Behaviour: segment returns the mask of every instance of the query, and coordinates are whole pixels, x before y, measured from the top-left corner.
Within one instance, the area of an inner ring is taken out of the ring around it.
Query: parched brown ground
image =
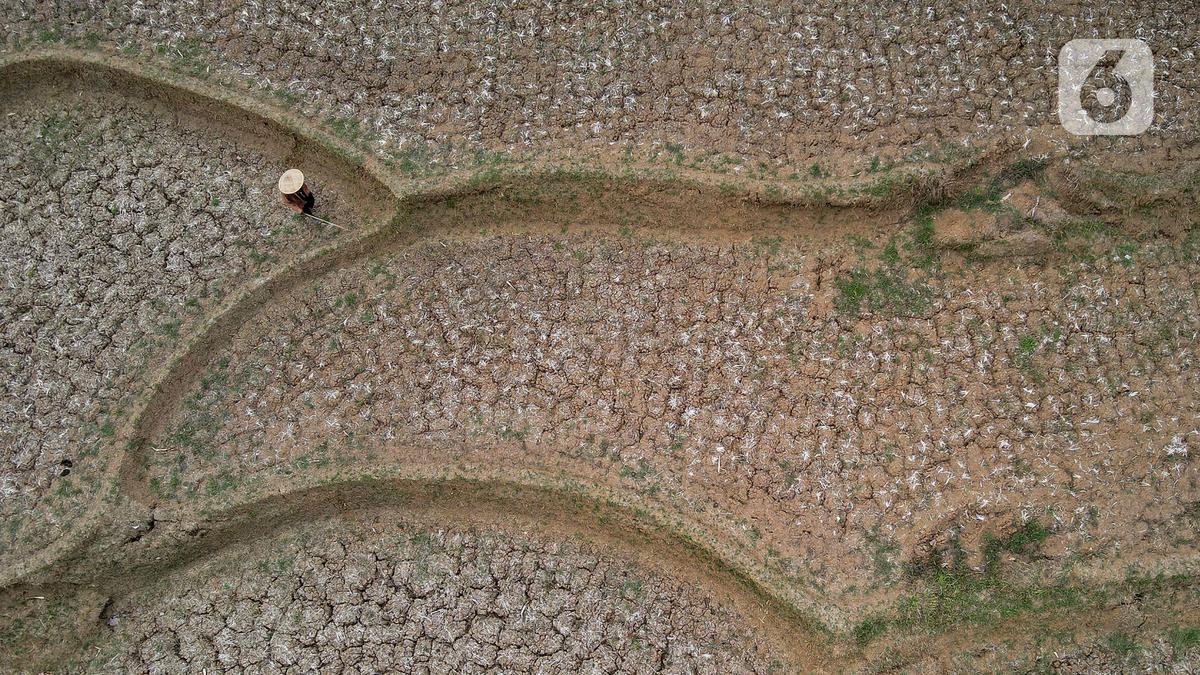
[[[893,318],[888,310],[847,317],[833,272],[843,263],[829,263],[780,241],[722,246],[571,233],[438,239],[365,261],[299,288],[245,327],[228,348],[216,354],[166,435],[153,439],[151,483],[154,497],[200,504],[326,466],[426,463],[451,468],[463,463],[561,467],[647,495],[737,514],[744,539],[778,548],[764,563],[782,564],[822,602],[849,609],[874,598],[862,591],[890,585],[899,565],[959,538],[978,566],[984,535],[1005,536],[1018,524],[1037,518],[1055,529],[1047,554],[1061,562],[1099,558],[1136,564],[1191,551],[1186,532],[1170,527],[1200,496],[1196,470],[1195,351],[1198,307],[1192,280],[1200,263],[1194,241],[1150,243],[1055,267],[998,263],[936,271],[907,291],[894,291],[913,316]]]
[[[244,283],[268,274],[303,251],[337,240],[339,232],[293,219],[276,201],[274,182],[283,165],[210,130],[181,125],[160,105],[91,91],[63,93],[52,100],[49,92],[17,92],[5,107],[0,175],[7,191],[0,215],[6,241],[0,256],[3,286],[0,290],[0,363],[4,371],[0,389],[0,444],[6,449],[0,469],[0,511],[6,524],[0,533],[0,551],[12,556],[45,543],[78,516],[75,505],[94,497],[117,428],[124,423],[146,377]],[[335,189],[321,195],[331,211],[354,212],[340,207]]]
[[[702,589],[690,588],[579,542],[544,539],[535,532],[435,529],[377,517],[310,526],[266,538],[249,548],[219,556],[105,608],[103,629],[86,668],[109,671],[163,673],[245,670],[368,672],[682,672],[705,673],[767,672],[781,667],[747,620],[714,603]]]
[[[1200,333],[1192,32],[1186,9],[1138,3],[1062,9],[1031,2],[894,9],[585,4],[551,8],[415,5],[401,17],[346,2],[321,14],[272,3],[193,6],[15,6],[5,19],[4,67],[0,173],[5,250],[0,255],[0,555],[13,562],[0,593],[0,668],[164,671],[274,668],[686,672],[1047,670],[1069,672],[1188,669],[1200,658],[1195,576],[1200,505],[1196,349]],[[1063,40],[1116,33],[1143,36],[1156,52],[1157,117],[1149,135],[1131,139],[1068,139],[1053,120],[1054,57]],[[271,191],[279,171],[310,161],[324,216],[352,227],[348,235],[291,219]],[[440,171],[471,165],[483,172],[458,184]],[[432,503],[451,504],[431,521],[405,520]],[[557,155],[570,171],[523,173]],[[695,168],[719,175],[696,183],[673,180]],[[636,552],[610,544],[625,535],[645,538]],[[744,195],[741,176],[766,181]],[[893,172],[918,167],[920,182]],[[647,159],[666,171],[638,173]]]
[[[762,174],[781,179],[835,171],[842,177],[911,162],[956,161],[1003,140],[1022,145],[1032,136],[1092,152],[1115,147],[1124,152],[1195,141],[1196,90],[1194,6],[1134,1],[1069,5],[1041,0],[1009,2],[943,1],[918,4],[817,2],[798,7],[769,3],[600,1],[538,6],[419,2],[398,7],[345,0],[316,10],[274,0],[258,3],[214,2],[198,7],[166,3],[85,5],[15,2],[3,21],[8,51],[65,45],[127,54],[255,95],[325,123],[345,137],[361,140],[409,174],[492,159],[492,151],[525,156],[579,149],[700,166],[733,175]],[[1141,37],[1155,53],[1157,122],[1148,136],[1081,143],[1060,132],[1055,111],[1057,52],[1069,39],[1115,37]]]

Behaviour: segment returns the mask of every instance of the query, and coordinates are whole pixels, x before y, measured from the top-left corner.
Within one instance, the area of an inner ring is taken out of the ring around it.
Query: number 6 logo
[[[1153,56],[1150,49],[1143,41],[1135,39],[1075,39],[1063,46],[1059,54],[1058,112],[1060,122],[1068,132],[1078,135],[1136,135],[1145,132],[1152,122],[1154,113]]]

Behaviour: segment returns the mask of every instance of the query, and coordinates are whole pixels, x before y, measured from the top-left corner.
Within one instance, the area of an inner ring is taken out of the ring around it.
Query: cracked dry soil
[[[760,160],[782,175],[807,174],[814,162],[841,172],[864,169],[881,156],[885,164],[962,150],[964,139],[977,146],[1046,132],[1065,147],[1075,141],[1055,134],[1054,88],[1058,49],[1069,39],[1121,35],[1145,39],[1156,55],[1156,104],[1162,112],[1149,135],[1110,141],[1123,151],[1184,144],[1196,139],[1196,27],[1191,3],[1129,1],[1077,4],[1032,0],[1009,2],[844,3],[826,0],[795,7],[786,3],[655,0],[491,5],[468,2],[365,3],[345,0],[314,9],[286,0],[188,4],[50,3],[20,0],[4,20],[9,51],[73,44],[117,50],[271,100],[329,123],[345,135],[373,141],[373,149],[413,172],[467,163],[481,150],[529,155],[582,148],[610,154],[614,148],[676,156],[682,149],[710,168],[749,173]]]
[[[685,672],[704,673],[765,672],[780,664],[741,619],[713,602],[703,591],[657,575],[578,541],[548,540],[534,533],[449,529],[430,530],[378,517],[307,527],[264,540],[247,550],[227,553],[106,608],[111,635],[102,641],[87,666],[98,670],[158,673],[219,671],[238,672],[388,672],[429,673],[484,672]]]
[[[1195,21],[1173,3],[1111,2],[1099,7],[943,2],[904,7],[647,2],[544,5],[419,2],[398,8],[339,2],[324,14],[273,0],[190,4],[15,3],[3,19],[5,56],[64,47],[163,68],[144,96],[99,85],[12,87],[0,129],[0,374],[0,560],[23,562],[66,536],[77,519],[95,529],[0,591],[0,669],[153,672],[705,672],[882,671],[1189,672],[1200,664],[1200,590],[1195,581],[1200,504],[1196,353],[1200,331],[1200,241],[1195,234]],[[812,210],[799,226],[785,208],[689,184],[621,186],[577,172],[554,176],[555,191],[509,179],[431,197],[409,189],[446,168],[543,157],[565,149],[628,168],[634,151],[685,169],[811,182],[887,172],[902,164],[963,164],[979,188],[948,183],[927,211]],[[324,214],[366,225],[373,179],[408,197],[381,236],[344,248],[311,276],[280,271],[343,235],[291,219],[271,189],[295,156],[347,150],[252,138],[266,121],[231,105],[225,127],[155,89],[170,80],[269,101],[383,165],[317,188]],[[1066,38],[1136,33],[1154,48],[1158,115],[1148,135],[1083,143],[1060,133],[1050,95],[1057,48]],[[398,477],[438,490],[512,478],[545,501],[487,526],[472,524],[470,498],[432,523],[401,497]],[[339,502],[347,484],[392,494],[391,508],[366,517]],[[646,559],[607,542],[608,529],[660,530]],[[273,277],[268,301],[237,306],[240,292]],[[1031,158],[985,156],[987,147],[1031,147]],[[1149,177],[1115,171],[1112,157],[1154,170]],[[182,352],[199,363],[198,372],[165,367]],[[228,307],[242,308],[217,332],[208,321]],[[152,419],[130,419],[150,399]]]
[[[998,263],[932,272],[918,315],[901,318],[869,312],[851,319],[835,307],[836,285],[820,279],[858,255],[849,245],[817,272],[811,251],[781,241],[707,245],[656,239],[590,234],[491,235],[424,242],[338,271],[280,298],[217,354],[150,455],[152,495],[182,505],[224,501],[228,490],[264,490],[311,470],[412,463],[547,466],[618,484],[647,496],[738,515],[742,539],[777,547],[767,562],[779,565],[820,604],[861,610],[898,574],[898,565],[944,547],[952,535],[979,566],[986,536],[1005,535],[1018,523],[1040,518],[1054,530],[1043,551],[1056,567],[1099,557],[1133,566],[1186,553],[1197,499],[1195,338],[1200,311],[1192,284],[1200,259],[1193,244],[1165,241],[1058,267]]]
[[[8,191],[0,217],[5,244],[0,252],[0,443],[6,450],[0,469],[0,552],[14,556],[70,525],[82,503],[95,496],[115,435],[145,379],[244,282],[266,274],[305,250],[334,240],[336,234],[293,220],[277,206],[272,180],[284,166],[210,130],[179,124],[169,109],[146,102],[92,92],[64,95],[54,100],[36,92],[9,102],[0,138],[0,180]],[[325,199],[338,201],[332,190]]]

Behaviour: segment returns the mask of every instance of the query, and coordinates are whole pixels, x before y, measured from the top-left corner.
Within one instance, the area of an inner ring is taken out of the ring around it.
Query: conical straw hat
[[[289,169],[280,176],[278,183],[279,190],[285,195],[295,194],[304,184],[304,175],[299,169]]]

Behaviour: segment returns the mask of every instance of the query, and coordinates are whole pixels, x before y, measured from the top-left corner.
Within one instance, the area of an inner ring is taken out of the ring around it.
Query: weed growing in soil
[[[1109,649],[1121,656],[1128,656],[1140,650],[1140,646],[1129,634],[1122,632],[1114,632],[1105,637],[1104,642]]]
[[[1200,627],[1180,627],[1169,630],[1166,635],[1167,641],[1170,644],[1174,658],[1180,658],[1184,652],[1191,648],[1200,646]]]
[[[986,568],[993,571],[999,563],[1000,553],[1008,553],[1018,555],[1031,555],[1036,551],[1050,534],[1050,530],[1034,519],[1019,526],[1015,531],[1003,538],[998,538],[990,534],[985,537],[984,558]]]
[[[1020,158],[1011,163],[1005,170],[1002,175],[1004,177],[1014,181],[1029,180],[1040,181],[1044,176],[1045,169],[1048,165],[1048,157]]]
[[[1038,341],[1034,336],[1026,335],[1020,338],[1016,352],[1014,356],[1014,364],[1028,377],[1036,383],[1041,384],[1044,379],[1044,375],[1033,361],[1033,357],[1037,350],[1038,345]]]
[[[882,249],[872,268],[860,267],[841,275],[834,282],[837,295],[834,300],[835,309],[846,316],[858,316],[866,311],[887,316],[921,316],[928,310],[932,292],[927,283],[934,261],[931,224],[919,221],[899,237],[892,237]]]
[[[966,554],[956,540],[952,541],[949,551],[936,551],[928,557],[914,561],[908,567],[908,577],[925,586],[916,592],[902,596],[890,612],[871,614],[854,627],[852,635],[857,644],[864,646],[889,630],[904,632],[921,631],[935,633],[961,625],[988,623],[1030,612],[1077,607],[1089,601],[1095,593],[1060,581],[1046,585],[1013,583],[1001,576],[1001,553],[1026,556],[1033,554],[1051,532],[1035,519],[1021,525],[1006,537],[989,536],[985,541],[983,555],[985,564],[982,571],[972,570],[966,562]],[[951,558],[948,566],[938,563],[945,557]]]
[[[871,550],[872,564],[878,578],[891,580],[897,570],[897,566],[893,559],[899,548],[895,541],[879,533],[878,529],[865,533],[865,539]]]

